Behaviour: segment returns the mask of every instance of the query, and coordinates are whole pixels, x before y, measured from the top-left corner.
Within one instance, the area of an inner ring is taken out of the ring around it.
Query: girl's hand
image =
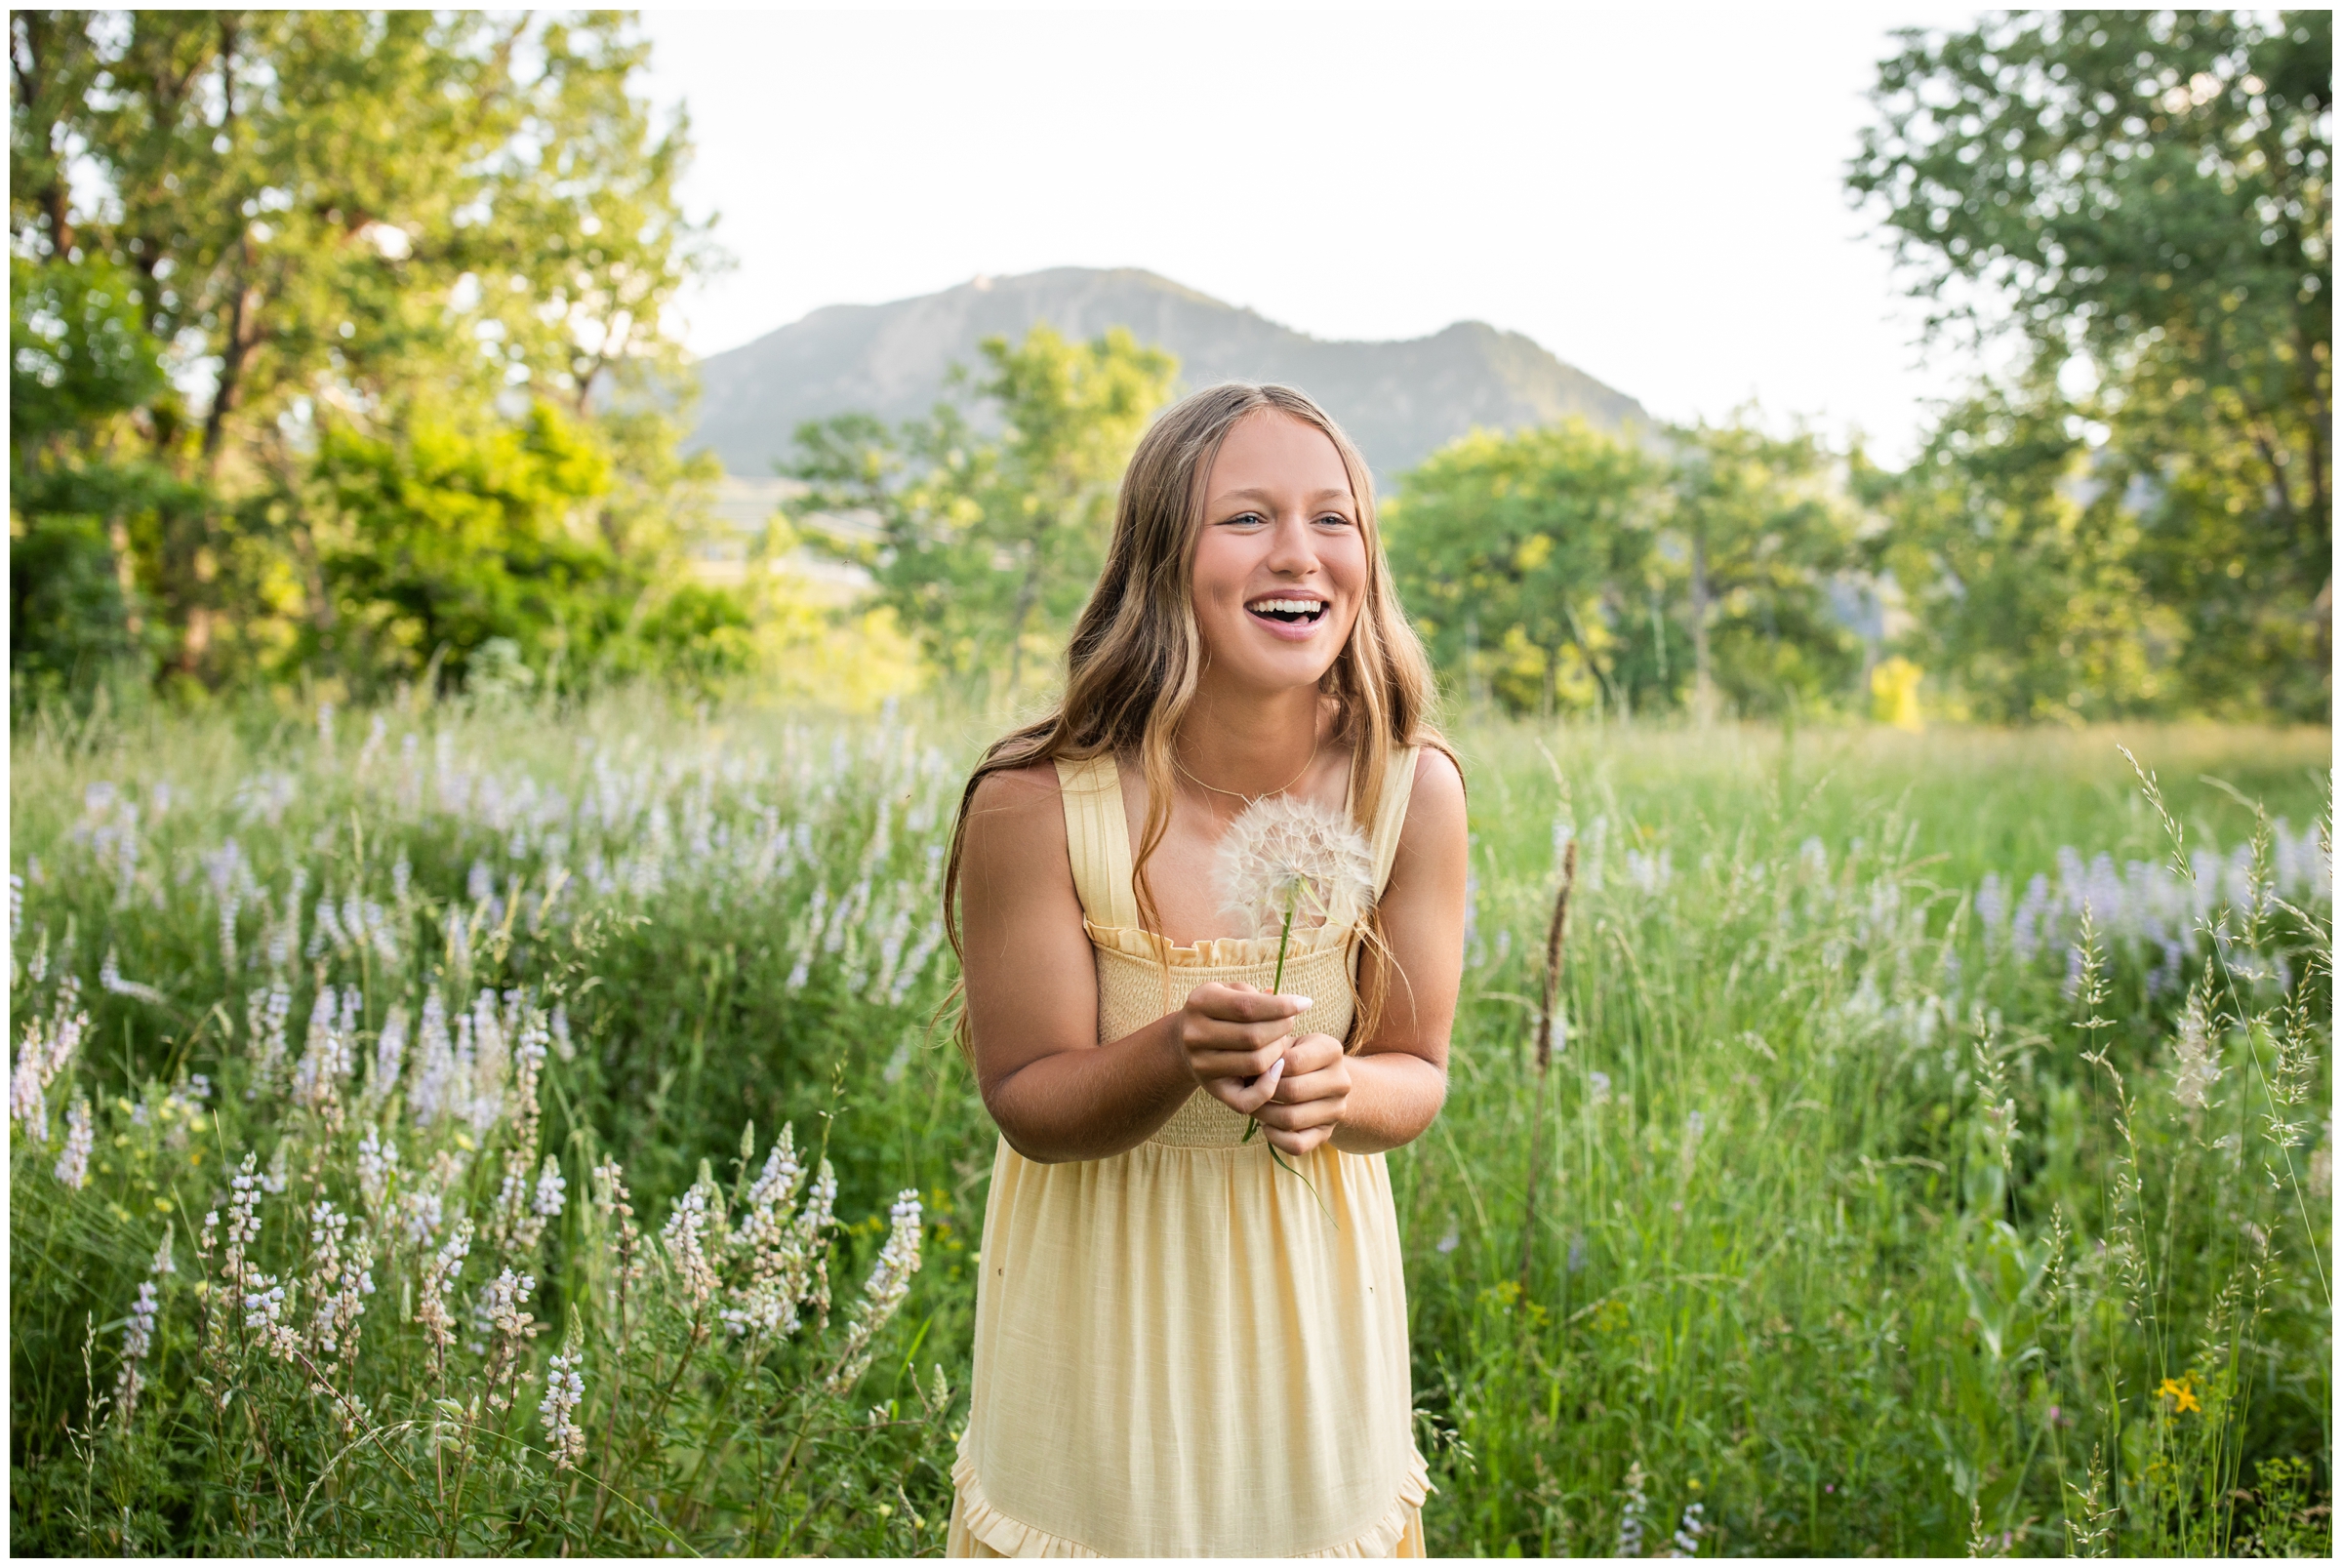
[[[1281,1068],[1269,1101],[1255,1112],[1272,1146],[1293,1157],[1308,1154],[1332,1137],[1342,1121],[1352,1084],[1351,1065],[1339,1041],[1327,1033],[1312,1032],[1291,1039],[1277,1065]]]
[[[1194,988],[1174,1020],[1173,1035],[1189,1072],[1205,1091],[1243,1115],[1253,1115],[1268,1104],[1290,1067],[1285,1060],[1292,1045],[1291,1020],[1314,1004],[1307,997],[1268,993],[1246,984],[1211,984]]]

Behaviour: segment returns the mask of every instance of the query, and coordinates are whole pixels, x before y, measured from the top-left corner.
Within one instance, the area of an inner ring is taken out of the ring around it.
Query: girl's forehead
[[[1348,469],[1334,441],[1316,425],[1275,410],[1259,410],[1246,416],[1230,428],[1208,474],[1208,490],[1214,495],[1248,486],[1273,484],[1279,489],[1333,490],[1347,497],[1351,491]]]

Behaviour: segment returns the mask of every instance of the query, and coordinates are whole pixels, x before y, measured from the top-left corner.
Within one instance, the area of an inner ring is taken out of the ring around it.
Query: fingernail
[[[1299,1004],[1300,1008],[1305,1011],[1313,1007],[1313,1002],[1312,998],[1301,995],[1289,995],[1287,999]]]

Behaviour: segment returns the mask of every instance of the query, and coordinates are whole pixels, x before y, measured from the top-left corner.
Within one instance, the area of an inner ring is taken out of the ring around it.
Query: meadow
[[[981,727],[943,709],[868,717],[619,694],[581,704],[486,702],[39,715],[12,744],[11,1547],[24,1552],[937,1552],[942,1545],[992,1135],[958,1054],[931,1022],[953,973],[937,907],[944,839]],[[1448,1107],[1425,1139],[1390,1157],[1407,1248],[1430,1544],[1440,1554],[2325,1553],[2330,1540],[2330,734],[2203,727],[2015,731],[1547,726],[1480,716],[1457,726],[1474,806],[1474,905]],[[1537,1051],[1552,904],[1568,845],[1576,857],[1549,1059]]]

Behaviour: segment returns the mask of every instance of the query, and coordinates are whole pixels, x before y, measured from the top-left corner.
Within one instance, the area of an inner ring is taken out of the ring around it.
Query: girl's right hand
[[[1284,1054],[1291,1042],[1293,1019],[1314,1005],[1309,997],[1266,992],[1248,985],[1211,983],[1194,988],[1174,1020],[1174,1037],[1190,1073],[1204,1090],[1241,1114],[1252,1115],[1272,1097],[1282,1074]]]

